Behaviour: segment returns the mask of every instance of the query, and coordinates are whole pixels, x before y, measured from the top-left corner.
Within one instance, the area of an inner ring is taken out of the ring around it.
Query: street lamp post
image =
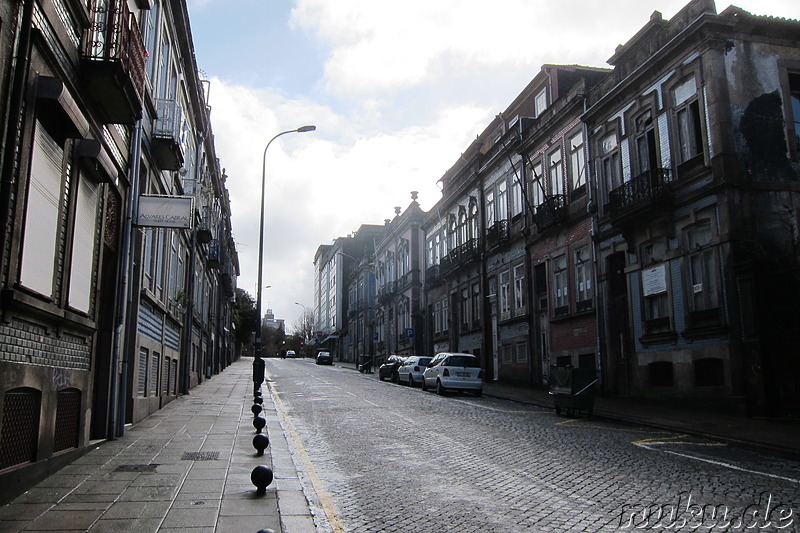
[[[291,133],[303,133],[313,131],[317,128],[313,125],[307,125],[294,129],[281,132],[272,137],[265,147],[262,159],[262,181],[260,211],[260,221],[257,284],[257,302],[256,302],[258,321],[254,343],[253,380],[257,389],[263,383],[264,377],[264,363],[261,357],[261,323],[262,317],[263,257],[265,193],[266,173],[266,157],[267,151],[272,142],[279,137]]]

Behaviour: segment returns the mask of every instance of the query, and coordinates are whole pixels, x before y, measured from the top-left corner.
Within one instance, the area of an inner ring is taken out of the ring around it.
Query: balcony
[[[503,220],[494,223],[487,231],[487,244],[490,249],[498,246],[503,243],[508,242],[510,238],[510,226],[508,220]]]
[[[219,269],[222,265],[222,248],[218,240],[211,240],[208,244],[207,253],[207,258],[209,268]]]
[[[183,122],[182,109],[176,101],[168,99],[156,99],[156,117],[153,128],[152,151],[157,164],[161,170],[179,170],[183,165],[184,159],[181,141],[181,137]]]
[[[441,279],[441,275],[442,269],[440,264],[435,264],[427,268],[425,272],[425,277],[426,287],[431,287],[436,285]]]
[[[653,169],[643,173],[620,186],[609,193],[609,214],[611,218],[611,223],[616,226],[628,226],[636,223],[644,217],[649,217],[653,215],[653,209],[670,205],[672,201],[672,192],[670,186],[672,179],[672,173],[670,169]]]
[[[84,47],[82,59],[82,72],[88,95],[98,106],[105,123],[124,124],[134,125],[142,116],[142,97],[144,86],[145,51],[137,21],[130,12],[124,0],[90,0],[91,23],[84,36]]]
[[[551,195],[545,197],[543,202],[537,208],[534,217],[535,222],[539,231],[543,231],[562,222],[567,219],[568,211],[568,205],[566,195]]]

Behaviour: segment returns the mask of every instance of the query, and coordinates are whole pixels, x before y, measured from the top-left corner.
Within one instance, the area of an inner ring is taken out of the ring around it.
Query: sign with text
[[[187,196],[171,196],[143,195],[139,198],[139,204],[137,226],[185,229],[191,229],[192,225],[193,197]]]
[[[644,296],[650,296],[660,294],[667,292],[666,269],[664,264],[659,265],[642,271],[642,281]]]

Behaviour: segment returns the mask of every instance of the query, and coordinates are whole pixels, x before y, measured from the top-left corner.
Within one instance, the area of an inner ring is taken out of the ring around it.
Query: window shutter
[[[97,219],[98,186],[81,173],[79,182],[75,224],[72,247],[72,256],[70,273],[69,300],[70,306],[78,310],[88,313],[90,309],[91,301],[95,251]]]
[[[23,285],[49,297],[53,295],[53,280],[55,263],[57,232],[60,225],[58,221],[63,155],[63,150],[37,120],[34,139],[27,203],[26,207],[20,280]]]

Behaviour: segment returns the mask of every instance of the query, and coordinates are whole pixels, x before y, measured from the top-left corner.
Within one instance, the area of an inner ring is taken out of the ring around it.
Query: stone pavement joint
[[[42,531],[139,532],[173,531],[212,532],[273,530],[277,533],[312,533],[318,530],[271,396],[264,394],[264,409],[270,445],[259,458],[252,442],[255,432],[250,408],[253,402],[252,359],[240,359],[226,369],[135,425],[127,427],[125,435],[116,440],[105,442],[41,482],[0,509],[0,532]],[[250,480],[250,474],[259,464],[273,469],[274,480],[260,496]]]

